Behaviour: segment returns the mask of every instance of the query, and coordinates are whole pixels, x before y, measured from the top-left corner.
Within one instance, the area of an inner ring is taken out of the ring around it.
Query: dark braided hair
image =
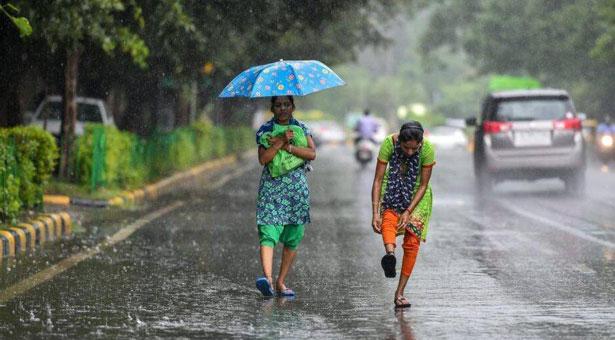
[[[418,142],[418,143],[422,142],[424,130],[421,124],[417,121],[412,120],[406,123],[401,126],[399,134],[399,141],[402,143],[412,140]]]

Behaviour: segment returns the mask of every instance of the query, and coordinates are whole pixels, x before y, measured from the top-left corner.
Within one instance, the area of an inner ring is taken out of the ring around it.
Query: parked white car
[[[76,97],[77,107],[77,119],[75,129],[75,135],[83,135],[85,123],[101,123],[105,125],[115,125],[112,115],[107,110],[103,99],[80,97]],[[30,124],[39,126],[56,136],[59,136],[61,131],[61,118],[64,108],[62,101],[62,97],[57,95],[46,96],[31,116]]]

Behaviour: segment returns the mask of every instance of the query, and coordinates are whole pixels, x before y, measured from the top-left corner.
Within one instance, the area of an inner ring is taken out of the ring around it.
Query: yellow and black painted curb
[[[42,245],[47,242],[69,238],[72,234],[72,220],[70,216],[67,212],[59,212],[61,213],[43,214],[28,223],[22,223],[15,226],[4,226],[0,227],[0,260],[4,257],[12,257],[20,253],[32,252],[37,247]]]
[[[206,171],[216,170],[224,166],[234,164],[239,158],[235,155],[231,155],[226,157],[206,162],[182,172],[178,173],[152,184],[148,185],[141,189],[126,191],[119,195],[106,200],[91,200],[59,195],[44,195],[44,204],[67,206],[74,205],[101,207],[116,206],[121,206],[141,203],[146,200],[152,200],[156,199],[163,193],[170,189],[174,185],[184,180],[195,177]]]

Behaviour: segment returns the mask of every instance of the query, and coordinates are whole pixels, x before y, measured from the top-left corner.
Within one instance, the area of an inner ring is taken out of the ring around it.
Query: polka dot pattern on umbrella
[[[319,61],[314,60],[294,61],[282,61],[269,64],[256,66],[245,70],[231,81],[220,94],[219,97],[248,97],[252,98],[277,96],[286,95],[301,96],[327,89],[333,87],[344,85],[344,81],[328,67]]]

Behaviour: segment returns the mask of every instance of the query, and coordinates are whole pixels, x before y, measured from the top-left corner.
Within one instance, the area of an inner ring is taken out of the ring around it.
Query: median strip
[[[12,257],[20,253],[30,252],[34,250],[35,246],[43,244],[47,241],[58,240],[72,236],[72,220],[69,214],[65,212],[49,214],[40,215],[32,221],[14,226],[0,228],[0,260],[4,257]]]

